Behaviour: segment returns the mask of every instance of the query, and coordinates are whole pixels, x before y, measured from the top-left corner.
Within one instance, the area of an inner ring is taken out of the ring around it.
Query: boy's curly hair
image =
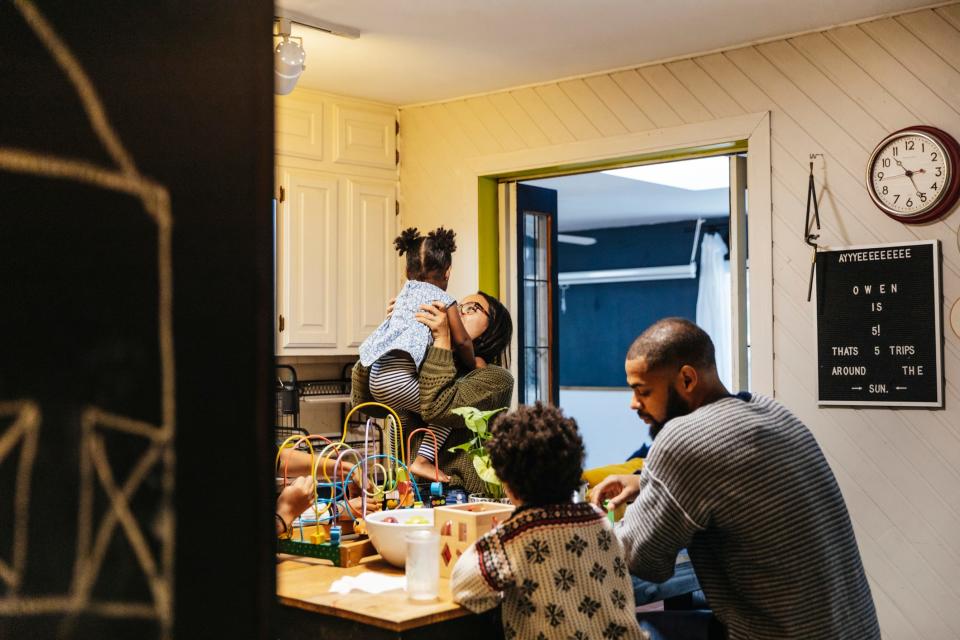
[[[455,231],[440,227],[423,237],[416,228],[411,227],[403,231],[393,242],[400,256],[406,255],[406,275],[409,280],[432,281],[440,281],[452,263],[452,253],[456,251]]]
[[[584,447],[575,419],[564,416],[561,410],[549,404],[545,405],[538,401],[534,406],[520,405],[517,410],[496,416],[491,427],[492,437],[486,444],[496,475],[511,488],[512,493],[526,504],[541,505],[569,502],[581,482]]]

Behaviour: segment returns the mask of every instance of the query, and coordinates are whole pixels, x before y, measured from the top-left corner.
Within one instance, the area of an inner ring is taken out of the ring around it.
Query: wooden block
[[[480,502],[434,508],[434,528],[441,535],[440,546],[440,575],[445,578],[451,575],[453,566],[464,550],[488,531],[507,519],[514,510],[513,506],[500,503]]]

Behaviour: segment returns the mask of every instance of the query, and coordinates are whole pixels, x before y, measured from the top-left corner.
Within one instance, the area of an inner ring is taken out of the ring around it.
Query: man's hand
[[[594,504],[602,507],[603,500],[609,500],[607,507],[612,509],[633,499],[639,494],[640,486],[640,475],[610,475],[593,488],[590,495],[590,501]]]

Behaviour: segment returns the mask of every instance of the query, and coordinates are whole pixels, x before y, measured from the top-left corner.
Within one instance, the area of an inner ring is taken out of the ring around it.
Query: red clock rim
[[[883,140],[912,131],[922,132],[936,139],[945,148],[951,163],[951,177],[947,192],[931,210],[919,216],[903,216],[886,211],[874,202],[878,209],[886,215],[891,218],[905,224],[921,224],[934,221],[943,217],[952,210],[960,197],[960,144],[948,133],[936,127],[925,125],[915,125],[893,132]],[[870,180],[870,176],[873,167],[872,162],[868,168],[867,187],[872,200],[876,199]],[[875,155],[881,146],[879,144],[871,155],[871,160],[875,159]]]

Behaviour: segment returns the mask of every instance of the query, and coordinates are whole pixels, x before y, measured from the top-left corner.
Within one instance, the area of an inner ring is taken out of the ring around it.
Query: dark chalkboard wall
[[[268,417],[272,296],[270,202],[272,189],[273,107],[270,33],[272,2],[2,2],[0,11],[0,636],[93,638],[266,637],[274,588]]]
[[[935,241],[844,248],[818,252],[816,259],[819,404],[942,407],[942,315],[939,243]]]

